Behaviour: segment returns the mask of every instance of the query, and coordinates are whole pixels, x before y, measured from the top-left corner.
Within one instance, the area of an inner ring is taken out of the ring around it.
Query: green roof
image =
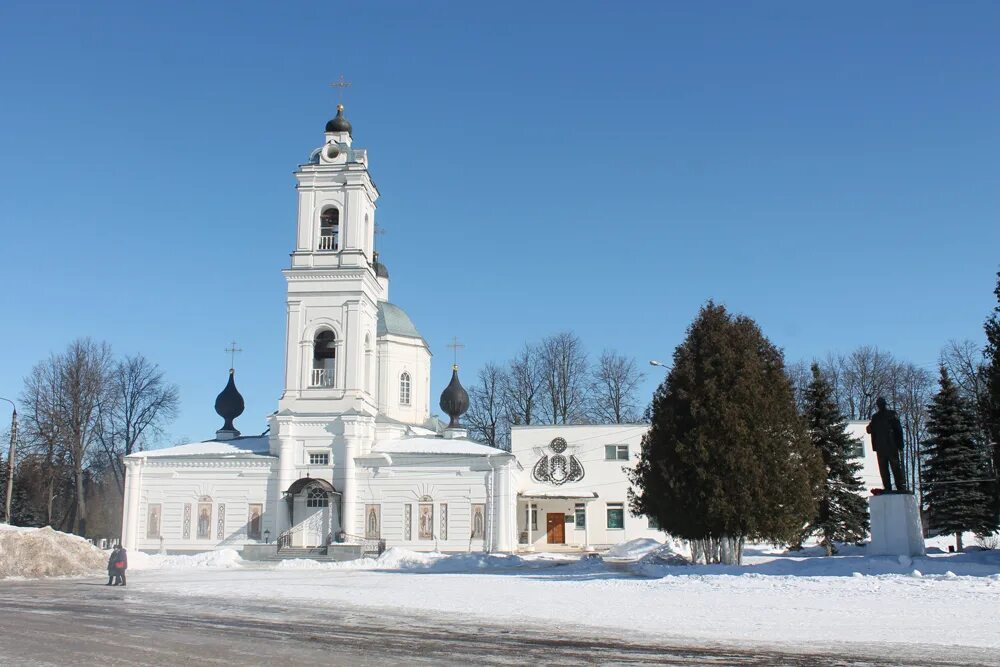
[[[378,303],[377,336],[393,335],[421,339],[423,342],[423,338],[405,311],[393,304],[383,301]]]

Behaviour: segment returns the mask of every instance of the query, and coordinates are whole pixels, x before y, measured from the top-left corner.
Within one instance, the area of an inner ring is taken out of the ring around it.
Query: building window
[[[314,487],[309,489],[307,494],[306,505],[311,508],[328,507],[329,503],[329,498],[327,492],[319,488]]]
[[[335,251],[339,249],[339,210],[335,208],[330,208],[323,212],[320,219],[320,229],[319,250],[331,251]]]
[[[376,504],[369,504],[365,506],[365,539],[380,539],[380,505]]]
[[[649,529],[660,530],[660,525],[656,517],[647,516],[647,525]]]
[[[851,457],[858,459],[863,459],[865,455],[864,441],[860,439],[857,439],[852,442],[851,451]]]
[[[530,510],[530,525],[532,531],[538,531],[538,511],[537,507],[532,507]],[[526,522],[528,519],[528,515],[526,515]],[[528,510],[526,507],[526,512],[527,514]]]
[[[250,504],[248,508],[247,538],[257,540],[261,539],[262,504]]]
[[[628,445],[605,445],[605,460],[622,460],[626,461],[629,460],[629,449]]]
[[[317,334],[314,343],[314,351],[311,386],[316,387],[335,387],[337,342],[335,332],[328,330],[323,330]]]
[[[161,512],[161,504],[148,504],[147,523],[147,539],[156,539],[160,538]]]
[[[576,504],[574,509],[575,517],[575,524],[578,529],[582,529],[586,527],[586,506],[582,503]]]
[[[400,382],[399,386],[400,396],[399,400],[401,405],[410,405],[411,397],[411,378],[409,372],[403,372],[400,377]]]
[[[434,515],[433,504],[429,503],[420,503],[418,509],[418,539],[423,540],[428,540],[433,539]]]
[[[484,539],[485,531],[485,504],[473,504],[471,515],[471,539]]]
[[[311,452],[309,455],[309,465],[322,465],[324,466],[329,464],[329,453],[320,453]]]
[[[624,503],[608,503],[607,508],[607,529],[624,529]]]

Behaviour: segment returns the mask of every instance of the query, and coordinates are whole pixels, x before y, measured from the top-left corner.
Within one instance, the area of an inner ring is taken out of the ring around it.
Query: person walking
[[[119,544],[116,546],[118,555],[115,565],[116,579],[114,585],[126,586],[126,582],[127,558],[127,552],[125,548]]]
[[[113,584],[117,579],[117,571],[116,564],[118,561],[120,553],[119,547],[116,545],[112,550],[107,564],[108,578],[107,586],[113,585]]]

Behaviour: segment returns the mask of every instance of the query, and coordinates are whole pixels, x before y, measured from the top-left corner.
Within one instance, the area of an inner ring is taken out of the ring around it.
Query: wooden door
[[[548,513],[546,520],[547,543],[552,544],[565,544],[565,519],[563,513]]]

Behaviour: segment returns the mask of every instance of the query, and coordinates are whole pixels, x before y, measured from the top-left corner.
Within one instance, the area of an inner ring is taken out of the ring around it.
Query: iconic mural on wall
[[[543,455],[536,463],[532,470],[532,477],[535,481],[557,485],[561,485],[568,482],[574,482],[582,480],[585,474],[584,466],[575,455],[565,453],[568,447],[566,440],[558,436],[549,443],[548,448],[552,453]]]

